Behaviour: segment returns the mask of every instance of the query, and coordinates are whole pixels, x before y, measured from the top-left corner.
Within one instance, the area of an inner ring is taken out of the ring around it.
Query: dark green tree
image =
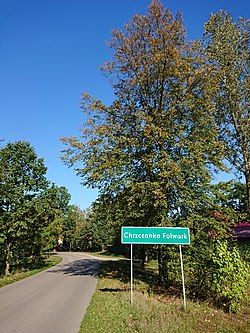
[[[205,42],[206,52],[211,64],[214,68],[214,86],[217,86],[217,92],[213,98],[215,105],[215,122],[220,130],[220,139],[223,143],[225,147],[225,157],[236,170],[245,177],[248,208],[248,213],[250,213],[250,131],[249,90],[249,62],[250,58],[249,45],[249,20],[241,18],[237,21],[234,21],[231,15],[224,11],[221,11],[212,15],[205,26]]]
[[[64,231],[68,222],[69,200],[70,202],[71,197],[67,189],[63,186],[59,187],[52,183],[52,186],[42,193],[40,199],[43,204],[46,218],[47,218],[48,224],[47,228],[43,231],[44,245],[45,249],[51,250],[55,248],[58,243],[59,237],[66,241],[66,235]]]
[[[32,146],[26,142],[21,141],[8,144],[0,150],[0,241],[2,260],[5,273],[9,275],[9,269],[12,259],[19,262],[29,255],[33,255],[34,246],[33,245],[38,239],[39,230],[44,227],[45,219],[41,218],[42,208],[38,201],[39,194],[47,187],[48,183],[45,177],[46,168],[42,159],[38,158]]]
[[[240,182],[238,182],[234,180],[231,180],[227,182],[220,182],[216,184],[211,185],[211,192],[214,199],[214,205],[218,207],[218,209],[222,209],[227,207],[230,208],[236,212],[239,213],[243,214],[247,212],[247,204],[246,189],[246,185]]]

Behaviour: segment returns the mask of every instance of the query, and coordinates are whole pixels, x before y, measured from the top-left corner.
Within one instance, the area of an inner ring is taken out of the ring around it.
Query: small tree
[[[230,311],[234,312],[238,312],[240,308],[240,304],[242,300],[246,298],[247,286],[248,268],[246,263],[242,259],[239,251],[236,246],[231,249],[227,242],[218,242],[215,247],[214,252],[212,255],[212,266],[213,270],[212,277],[212,289],[214,293],[214,299],[219,302],[221,306]]]
[[[69,250],[80,250],[76,244],[81,241],[79,235],[79,229],[81,229],[86,219],[86,213],[78,207],[74,205],[69,205],[67,212],[63,221],[62,229],[62,235],[66,242],[66,244]]]
[[[53,185],[43,192],[40,199],[43,204],[46,218],[48,222],[48,227],[43,231],[44,241],[44,247],[50,250],[55,248],[58,243],[60,237],[66,237],[64,230],[65,228],[65,224],[67,223],[69,207],[69,202],[71,197],[67,189],[62,186],[60,187]]]

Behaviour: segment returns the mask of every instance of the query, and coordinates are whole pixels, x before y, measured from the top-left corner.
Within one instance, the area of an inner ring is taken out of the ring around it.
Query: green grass
[[[229,314],[212,307],[205,303],[192,302],[188,300],[186,312],[183,309],[182,299],[161,294],[156,294],[152,292],[152,286],[157,278],[154,266],[144,272],[136,270],[134,301],[133,306],[130,305],[130,300],[129,261],[120,260],[116,261],[105,261],[101,263],[101,267],[97,290],[92,299],[91,303],[83,320],[79,333],[152,333],[154,332],[161,333],[249,333],[249,318],[250,314],[246,304],[239,315]]]
[[[0,278],[0,287],[7,285],[35,274],[39,272],[49,268],[61,262],[62,258],[58,256],[54,255],[50,255],[50,256],[44,258],[40,261],[34,265],[30,265],[25,271],[17,272],[14,273],[8,276],[4,276]]]
[[[117,254],[106,251],[102,251],[100,252],[85,252],[85,253],[99,258],[108,259],[113,259],[111,258],[118,259],[128,259],[122,255]]]

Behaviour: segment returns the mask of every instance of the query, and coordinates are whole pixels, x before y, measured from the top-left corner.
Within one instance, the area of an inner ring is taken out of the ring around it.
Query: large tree
[[[84,127],[80,138],[63,138],[63,142],[69,146],[63,158],[70,165],[76,165],[76,171],[82,178],[84,184],[91,187],[99,187],[101,193],[107,193],[113,196],[127,197],[128,205],[125,211],[141,204],[141,214],[146,213],[145,206],[151,209],[151,214],[138,219],[138,223],[151,225],[165,223],[168,217],[183,214],[194,205],[194,201],[202,196],[203,188],[210,180],[211,164],[220,167],[221,149],[220,143],[216,139],[217,133],[212,123],[212,106],[211,99],[214,93],[211,73],[198,42],[188,45],[185,41],[185,32],[181,15],[174,16],[157,1],[153,1],[148,10],[148,15],[137,15],[126,25],[124,31],[114,30],[110,45],[114,52],[114,59],[103,67],[103,71],[111,77],[115,98],[111,106],[106,106],[99,100],[94,99],[88,94],[83,94],[82,107],[89,117]]]
[[[249,20],[241,19],[234,21],[232,17],[225,11],[220,11],[210,17],[209,21],[205,24],[205,44],[207,55],[214,68],[215,77],[214,84],[218,88],[214,99],[216,107],[215,112],[215,120],[220,129],[220,137],[226,148],[226,158],[236,170],[245,176],[246,184],[248,207],[248,211],[250,214],[250,124],[249,91],[249,67],[250,63],[249,42]]]
[[[40,236],[39,232],[46,222],[44,218],[43,208],[38,198],[41,192],[46,188],[48,183],[45,177],[46,168],[42,159],[38,158],[33,148],[29,143],[21,141],[8,144],[0,150],[0,237],[1,259],[5,268],[5,273],[9,273],[10,261],[20,262],[26,256],[34,254],[34,245],[38,240]]]

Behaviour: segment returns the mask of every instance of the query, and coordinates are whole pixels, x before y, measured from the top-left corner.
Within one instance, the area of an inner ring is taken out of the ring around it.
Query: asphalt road
[[[81,321],[97,285],[97,276],[99,265],[99,261],[88,255],[81,253],[59,253],[64,258],[60,264],[38,274],[4,287],[0,288],[0,333],[77,333],[80,327]]]

